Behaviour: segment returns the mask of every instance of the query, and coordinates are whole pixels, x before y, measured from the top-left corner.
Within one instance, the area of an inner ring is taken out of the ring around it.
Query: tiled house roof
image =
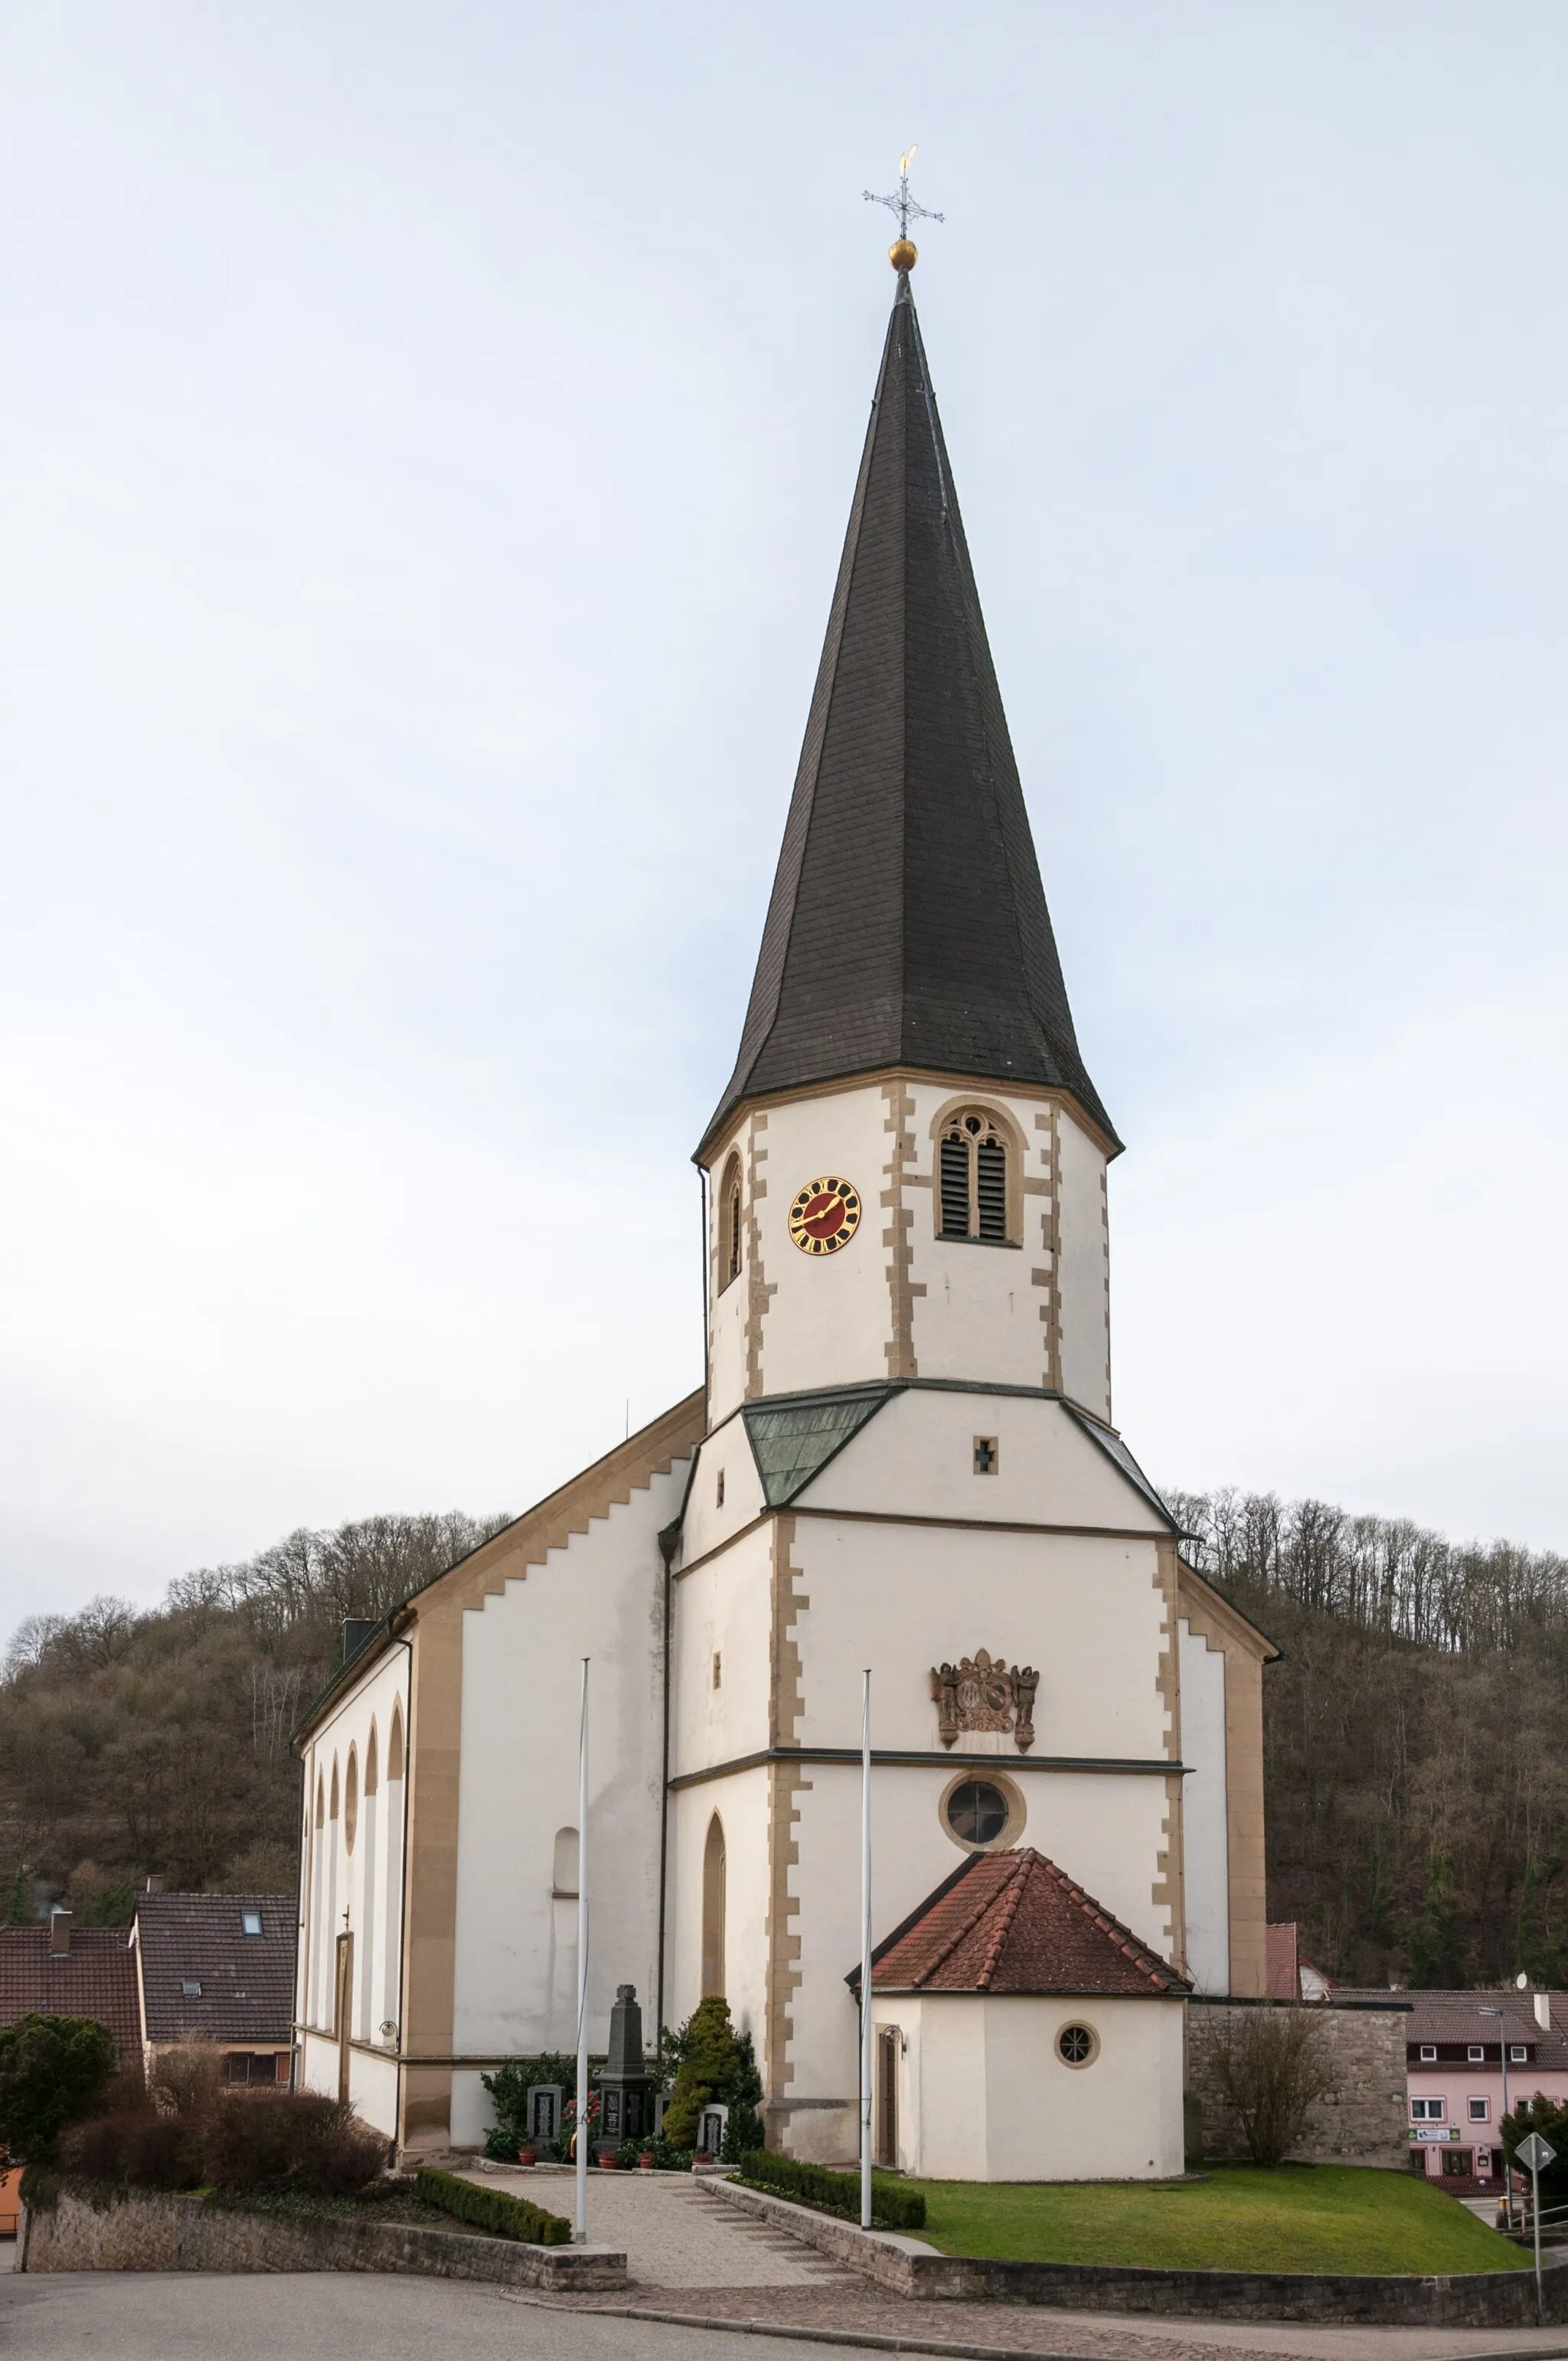
[[[1418,2063],[1421,2045],[1438,2047],[1440,2064],[1463,2063],[1467,2047],[1479,2044],[1486,2050],[1485,2064],[1497,2065],[1499,2038],[1527,2048],[1527,2061],[1510,2061],[1515,2075],[1535,2067],[1568,2071],[1568,2005],[1562,1995],[1547,1997],[1552,2028],[1542,2028],[1535,2014],[1533,1994],[1514,1990],[1400,1990],[1396,1996],[1386,1991],[1357,1991],[1336,1987],[1336,2002],[1398,1997],[1410,2005],[1406,2035],[1410,2062]],[[1503,2009],[1501,2036],[1497,2019],[1479,2014],[1482,2007]]]
[[[120,2065],[125,2066],[140,2058],[140,2041],[135,1963],[126,1928],[84,1928],[72,1931],[66,1953],[51,1957],[49,1927],[40,1924],[0,1927],[0,2024],[8,2026],[28,2012],[93,2018],[106,2026],[114,2037]]]
[[[137,1902],[137,1919],[148,2040],[155,2045],[201,2038],[236,2043],[291,2044],[298,1910],[294,1895],[172,1894],[146,1894]],[[243,1913],[260,1913],[261,1935],[245,1934]]]
[[[1187,1993],[1190,1982],[1047,1859],[1031,1848],[971,1856],[872,1953],[873,1990],[891,1991],[1157,1997]],[[847,1980],[859,1991],[859,1968]]]

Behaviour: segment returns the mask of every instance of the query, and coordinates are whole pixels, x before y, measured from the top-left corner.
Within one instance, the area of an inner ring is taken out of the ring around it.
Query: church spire
[[[709,1139],[742,1100],[896,1065],[1069,1093],[1102,1133],[1116,1137],[1080,1054],[956,498],[904,256],[894,246],[897,287],[820,664],[736,1068],[706,1135]]]

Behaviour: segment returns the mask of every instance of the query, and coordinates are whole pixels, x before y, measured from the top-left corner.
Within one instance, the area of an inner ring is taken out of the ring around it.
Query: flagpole
[[[872,1940],[871,1709],[871,1670],[864,1671],[862,1723],[861,2057],[861,2224],[869,2230],[872,2218]]]
[[[588,1916],[588,1658],[582,1659],[579,1744],[578,1903],[577,1924],[577,2020],[576,2090],[576,2198],[575,2243],[587,2242],[587,2186],[588,2136],[587,2020],[587,2010],[589,1922]]]

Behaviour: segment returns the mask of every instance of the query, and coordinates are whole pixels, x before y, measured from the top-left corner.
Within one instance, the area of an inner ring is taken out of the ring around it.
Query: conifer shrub
[[[115,2070],[115,2046],[108,2028],[95,2019],[29,2012],[0,2030],[0,2139],[12,2161],[26,2164],[48,2160],[65,2125],[89,2115],[98,2104]]]
[[[713,1994],[701,2002],[685,2026],[664,2037],[665,2060],[674,2065],[674,2090],[663,2118],[663,2137],[672,2150],[689,2152],[695,2145],[703,2108],[719,2103],[729,2110],[723,2149],[724,2161],[734,2162],[750,2150],[762,2147],[763,2132],[758,2106],[762,2092],[751,2035],[734,2032],[728,2001]]]
[[[523,2243],[550,2246],[570,2244],[573,2227],[567,2220],[505,2191],[481,2187],[463,2178],[427,2167],[417,2174],[415,2187],[417,2197],[455,2217]]]
[[[859,2173],[835,2170],[758,2149],[740,2158],[742,2181],[787,2199],[859,2223],[861,2213],[861,2180]],[[926,2225],[927,2211],[925,2195],[891,2178],[872,2175],[872,2217],[874,2225],[895,2230],[918,2230]]]

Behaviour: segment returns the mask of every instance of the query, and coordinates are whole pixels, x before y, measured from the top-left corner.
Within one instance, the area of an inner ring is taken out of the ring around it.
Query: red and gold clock
[[[801,1252],[816,1256],[834,1254],[848,1245],[858,1228],[862,1213],[860,1191],[841,1177],[827,1176],[814,1180],[798,1191],[789,1209],[788,1224],[791,1240]]]

